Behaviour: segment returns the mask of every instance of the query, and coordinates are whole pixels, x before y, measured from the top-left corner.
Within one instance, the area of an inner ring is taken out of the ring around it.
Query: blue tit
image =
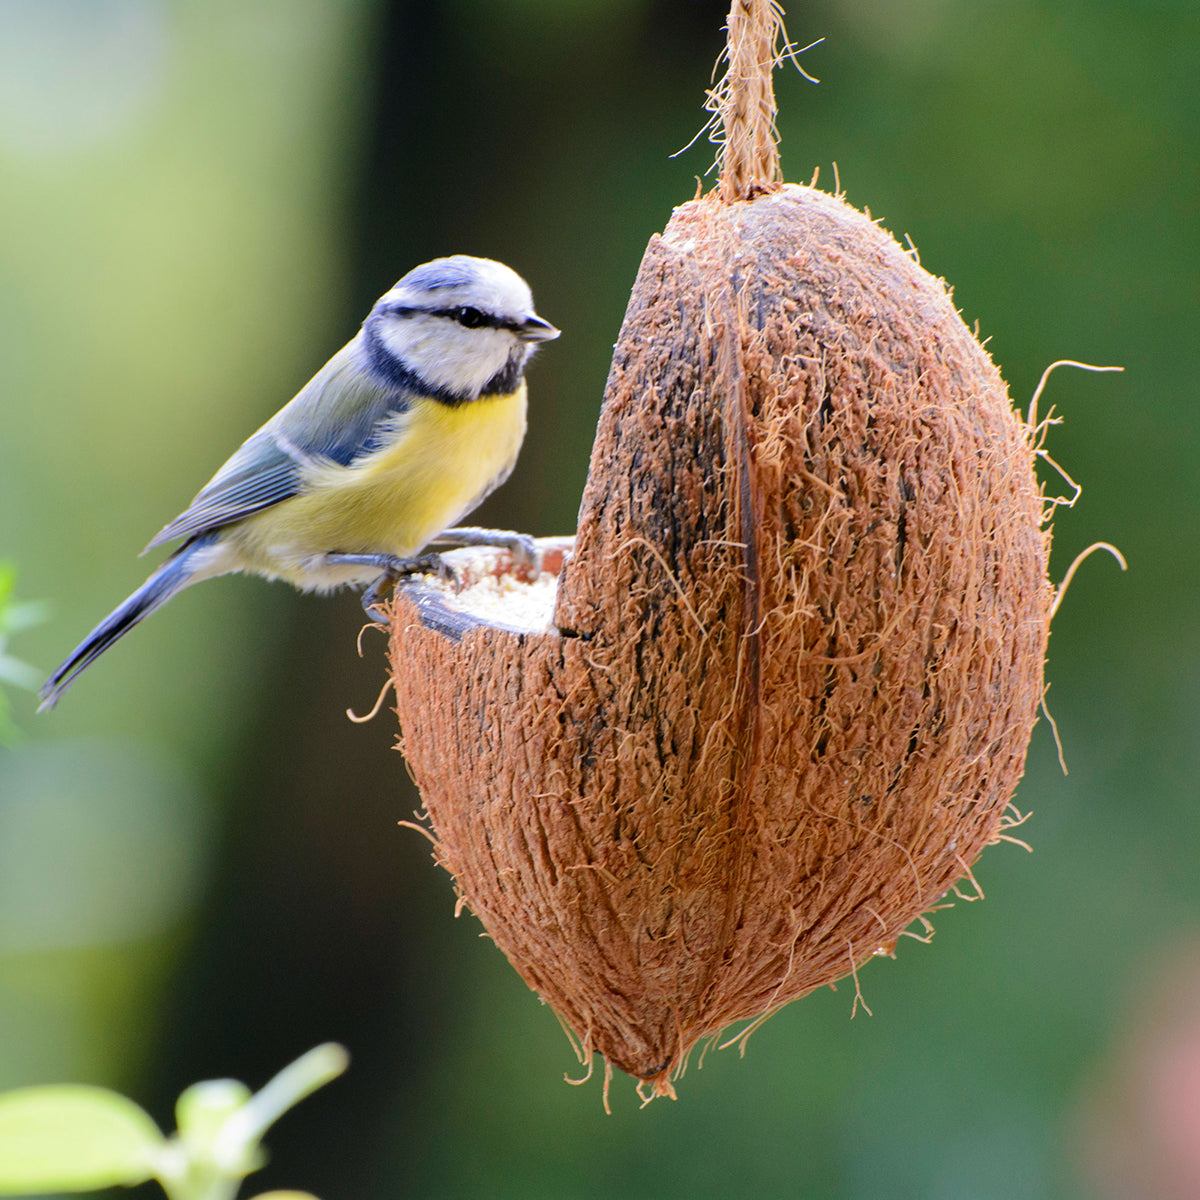
[[[516,272],[493,260],[454,255],[415,267],[375,304],[359,331],[288,404],[239,447],[182,514],[163,528],[146,549],[180,538],[183,542],[142,585],[88,635],[42,687],[40,711],[50,709],[84,669],[135,625],[186,587],[216,576],[242,571],[285,580],[304,590],[324,591],[348,584],[368,586],[367,600],[374,603],[380,589],[419,561],[413,557],[435,539],[464,544],[495,541],[490,531],[454,526],[511,474],[526,428],[525,366],[537,343],[558,337],[560,331],[535,313],[530,288]]]

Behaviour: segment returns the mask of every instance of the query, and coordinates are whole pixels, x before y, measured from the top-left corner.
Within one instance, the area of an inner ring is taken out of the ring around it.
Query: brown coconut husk
[[[998,834],[1020,774],[1040,698],[1052,595],[1046,576],[1048,541],[1030,431],[1014,412],[996,367],[956,313],[949,292],[867,216],[815,188],[756,184],[754,199],[731,203],[716,194],[682,205],[646,249],[608,379],[573,555],[563,556],[551,621],[465,616],[427,580],[399,591],[392,614],[391,653],[404,750],[421,791],[441,861],[462,897],[525,980],[555,1009],[581,1045],[664,1094],[696,1042],[850,974],[937,903]]]

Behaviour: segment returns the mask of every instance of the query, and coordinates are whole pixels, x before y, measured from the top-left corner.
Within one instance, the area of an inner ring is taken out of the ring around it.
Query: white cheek
[[[484,328],[471,330],[441,318],[414,318],[400,324],[386,323],[380,331],[385,347],[431,385],[451,390],[477,393],[505,365],[514,340],[506,331]]]

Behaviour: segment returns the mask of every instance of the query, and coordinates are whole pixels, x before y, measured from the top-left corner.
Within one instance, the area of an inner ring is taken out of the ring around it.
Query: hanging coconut
[[[581,1045],[663,1094],[696,1042],[848,975],[937,903],[997,836],[1020,774],[1040,698],[1052,595],[1047,579],[1048,539],[1030,429],[1015,415],[995,365],[958,316],[948,292],[878,225],[833,194],[776,182],[769,82],[778,15],[769,0],[737,0],[730,17],[730,84],[719,97],[728,139],[720,188],[679,208],[647,248],[614,353],[574,544],[548,542],[533,576],[500,553],[464,552],[456,588],[416,579],[396,594],[390,649],[405,752],[424,801],[440,861],[453,874],[459,894],[530,986],[555,1009]]]

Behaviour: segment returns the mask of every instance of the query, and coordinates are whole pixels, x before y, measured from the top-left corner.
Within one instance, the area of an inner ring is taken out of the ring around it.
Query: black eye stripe
[[[456,306],[443,308],[399,307],[390,310],[395,316],[406,317],[418,315],[426,315],[453,320],[467,328],[480,328],[503,329],[518,333],[521,327],[518,322],[509,321],[471,306]]]

